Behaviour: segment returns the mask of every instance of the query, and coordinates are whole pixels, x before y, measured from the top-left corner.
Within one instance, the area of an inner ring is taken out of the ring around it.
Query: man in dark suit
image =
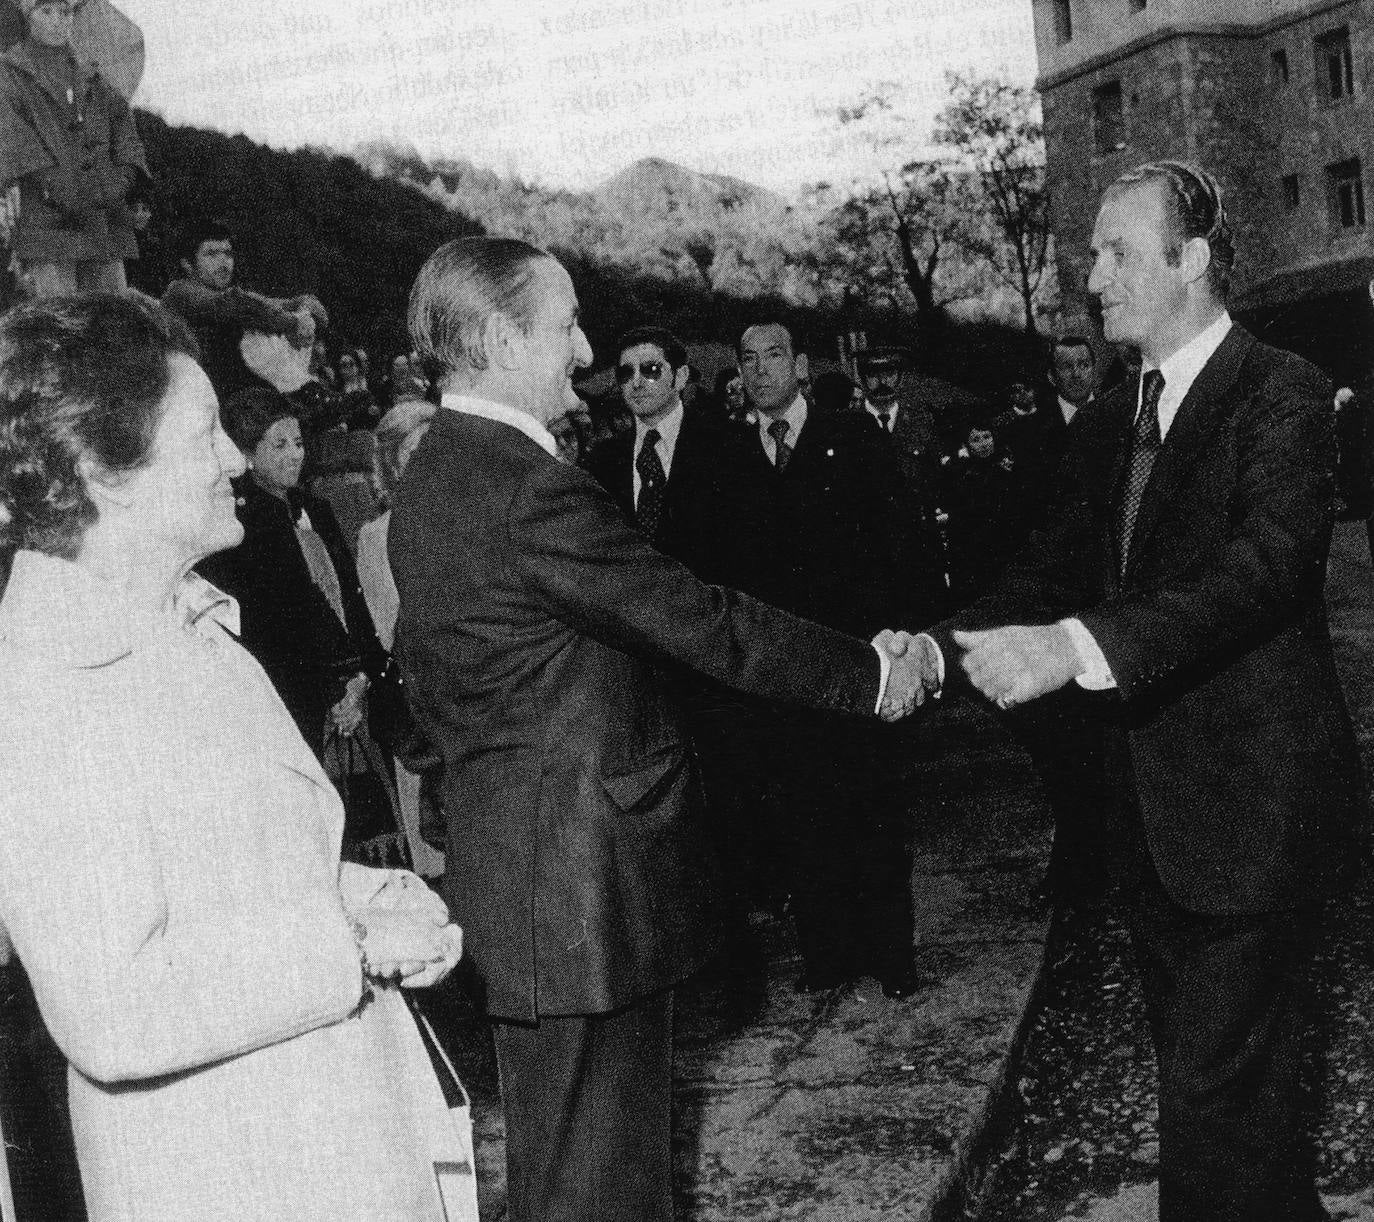
[[[616,376],[625,403],[634,420],[634,428],[599,441],[588,456],[587,468],[657,548],[678,559],[708,580],[713,579],[714,533],[721,526],[717,512],[717,475],[725,433],[725,423],[701,408],[687,408],[681,399],[689,371],[685,346],[666,328],[641,325],[624,334],[619,343]]]
[[[861,412],[824,412],[809,404],[799,389],[808,367],[785,326],[769,323],[748,328],[740,341],[741,377],[757,422],[736,426],[732,455],[720,464],[721,503],[730,507],[735,522],[723,555],[728,582],[768,602],[849,633],[871,636],[868,625],[911,613],[895,562],[902,484],[895,455],[875,423]],[[731,731],[750,767],[739,779],[745,790],[737,807],[762,825],[764,845],[776,846],[759,888],[772,899],[788,896],[804,965],[798,988],[819,992],[871,973],[892,998],[909,997],[920,985],[914,965],[908,819],[879,735],[833,718],[758,706],[743,711]]]
[[[520,241],[469,237],[445,245],[428,260],[412,290],[409,327],[422,359],[443,372],[444,405],[410,463],[394,501],[388,546],[401,601],[396,648],[419,721],[443,758],[443,804],[449,819],[445,887],[493,1016],[506,1126],[510,1218],[514,1221],[665,1220],[672,1217],[669,1128],[672,990],[712,949],[713,882],[693,810],[696,785],[676,714],[661,683],[660,664],[683,664],[745,691],[852,714],[899,716],[915,703],[915,660],[890,663],[882,649],[697,581],[686,568],[653,549],[588,474],[558,461],[546,426],[576,402],[570,376],[591,360],[571,279],[556,259]]]
[[[1319,904],[1345,886],[1356,863],[1362,784],[1351,729],[1333,663],[1323,603],[1323,577],[1332,524],[1334,440],[1327,381],[1306,362],[1260,343],[1227,315],[1224,298],[1235,251],[1219,188],[1204,170],[1162,161],[1127,173],[1106,191],[1095,225],[1090,289],[1101,298],[1107,339],[1139,347],[1144,373],[1088,415],[1066,458],[1078,470],[1050,528],[1034,537],[997,591],[933,634],[950,665],[945,680],[968,683],[1005,708],[1074,682],[1116,692],[1116,717],[1108,744],[1115,803],[1101,814],[1110,824],[1160,1069],[1160,1222],[1309,1222],[1323,1218],[1301,1102],[1304,973],[1315,952]]]
[[[922,622],[940,614],[947,605],[946,563],[937,514],[943,484],[942,465],[945,449],[934,414],[926,403],[904,386],[904,376],[910,367],[911,355],[906,348],[883,346],[863,350],[854,357],[863,395],[861,409],[877,422],[895,454],[901,475],[901,488],[894,517],[895,575],[909,618],[903,622]]]

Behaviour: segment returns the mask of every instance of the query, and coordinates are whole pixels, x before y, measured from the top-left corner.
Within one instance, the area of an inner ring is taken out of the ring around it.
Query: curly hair
[[[115,480],[148,462],[170,379],[169,357],[175,352],[198,360],[198,345],[184,322],[147,297],[131,293],[48,299],[19,305],[0,318],[0,558],[25,548],[73,560],[98,513],[81,470],[84,464]]]

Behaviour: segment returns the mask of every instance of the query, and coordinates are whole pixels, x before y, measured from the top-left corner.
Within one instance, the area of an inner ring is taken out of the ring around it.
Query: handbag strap
[[[470,1108],[470,1098],[446,1051],[436,1035],[430,1022],[417,1001],[413,997],[407,996],[406,1000],[424,1041],[436,1052],[463,1101],[463,1105]]]

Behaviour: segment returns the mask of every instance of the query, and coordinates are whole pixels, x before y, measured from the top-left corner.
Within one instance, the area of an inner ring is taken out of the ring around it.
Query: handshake
[[[885,654],[891,665],[878,714],[886,723],[901,720],[930,698],[938,697],[942,686],[941,662],[939,652],[933,640],[928,636],[901,631],[883,630],[871,643]]]

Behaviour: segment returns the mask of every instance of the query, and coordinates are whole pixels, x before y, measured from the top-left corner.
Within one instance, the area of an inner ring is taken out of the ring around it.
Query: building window
[[[1100,154],[1111,153],[1126,148],[1122,90],[1120,81],[1111,81],[1094,89],[1092,94],[1094,134],[1096,151]]]
[[[1342,27],[1317,37],[1315,42],[1318,94],[1332,101],[1340,100],[1352,96],[1354,91],[1353,60],[1348,27]]]
[[[1353,228],[1365,226],[1365,216],[1361,164],[1357,157],[1328,166],[1327,173],[1330,186],[1331,208],[1333,219],[1343,228]]]
[[[1069,43],[1073,36],[1071,7],[1070,0],[1053,0],[1053,13],[1055,34],[1058,45],[1063,45]]]
[[[1296,210],[1300,204],[1300,184],[1298,175],[1294,174],[1285,175],[1281,180],[1285,205],[1289,211]]]
[[[1129,0],[1129,7],[1131,12],[1140,12],[1145,11],[1147,4],[1147,0]]]
[[[1270,70],[1270,79],[1272,84],[1276,86],[1288,85],[1289,79],[1289,65],[1286,50],[1282,48],[1271,51]]]

